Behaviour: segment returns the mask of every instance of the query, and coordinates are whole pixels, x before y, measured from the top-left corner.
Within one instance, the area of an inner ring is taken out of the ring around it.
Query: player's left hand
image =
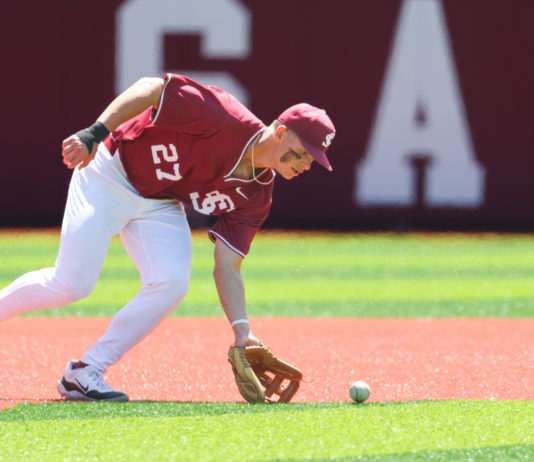
[[[245,347],[231,346],[228,353],[228,357],[239,392],[247,402],[289,402],[298,390],[303,375],[299,369],[277,357],[268,346],[263,345]]]
[[[233,346],[245,347],[248,346],[256,346],[261,345],[260,341],[251,331],[250,326],[248,321],[243,322],[234,323],[233,328],[235,338]]]
[[[247,347],[250,346],[257,346],[261,345],[261,341],[255,336],[251,333],[249,333],[248,338],[244,341],[243,345]]]
[[[257,346],[261,344],[260,340],[253,334],[251,333],[249,328],[247,323],[247,325],[239,325],[234,328],[235,339],[234,344],[236,346]]]
[[[88,165],[93,159],[96,153],[97,147],[96,142],[93,148],[93,152],[89,153],[87,147],[76,134],[71,136],[62,141],[62,149],[63,163],[70,169],[77,167],[81,169]]]

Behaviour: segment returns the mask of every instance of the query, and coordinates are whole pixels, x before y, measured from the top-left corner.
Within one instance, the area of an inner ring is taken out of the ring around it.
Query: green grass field
[[[475,460],[481,461],[526,460],[533,456],[532,420],[525,419],[525,413],[534,414],[534,403],[466,401],[434,402],[422,402],[357,405],[345,403],[294,404],[286,405],[251,405],[232,403],[127,403],[20,405],[16,408],[0,413],[0,460],[10,460],[8,455],[26,460],[54,460],[77,461],[110,460],[242,461],[247,460],[418,460],[422,461]]]
[[[464,400],[358,404],[338,403],[251,405],[236,403],[150,403],[102,404],[68,403],[24,404],[0,412],[0,461],[27,460],[94,461],[98,460],[293,461],[299,460],[428,461],[489,461],[534,460],[534,401],[468,401]],[[430,235],[261,233],[242,267],[251,316],[448,317],[471,316],[529,318],[534,316],[534,235],[476,235],[444,234]],[[113,240],[100,281],[91,297],[67,307],[31,314],[42,316],[110,316],[140,288],[136,271],[117,239]],[[0,233],[0,287],[27,271],[53,265],[58,244],[58,233]],[[213,246],[203,233],[195,233],[192,281],[189,294],[175,316],[222,316],[211,275]]]
[[[490,234],[469,236],[456,234],[423,235],[363,234],[288,234],[262,233],[255,239],[251,252],[243,264],[243,277],[246,283],[249,315],[275,316],[386,317],[534,317],[534,235],[500,235]],[[68,307],[34,313],[31,315],[62,316],[111,316],[140,288],[137,271],[117,238],[112,241],[99,283],[91,296]],[[53,266],[58,246],[58,232],[10,235],[0,234],[0,286],[7,285],[22,273],[42,267]],[[204,233],[194,233],[193,267],[189,294],[174,314],[178,316],[220,316],[221,312],[212,276],[213,246]]]

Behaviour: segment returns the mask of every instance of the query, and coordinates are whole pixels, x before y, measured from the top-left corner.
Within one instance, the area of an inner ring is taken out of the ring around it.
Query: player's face
[[[294,132],[287,130],[280,146],[281,153],[278,164],[276,167],[277,172],[286,179],[291,179],[310,169],[314,159],[303,147],[298,137]]]

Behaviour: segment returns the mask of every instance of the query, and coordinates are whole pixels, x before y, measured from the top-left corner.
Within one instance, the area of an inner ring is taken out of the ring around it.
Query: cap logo
[[[326,141],[322,142],[322,147],[323,145],[326,149],[331,144],[332,140],[335,136],[335,133],[331,133],[327,135],[325,140]]]

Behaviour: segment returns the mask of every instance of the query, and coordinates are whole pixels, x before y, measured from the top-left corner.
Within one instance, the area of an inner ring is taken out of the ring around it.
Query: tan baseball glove
[[[277,357],[267,345],[256,346],[243,347],[231,346],[228,354],[238,389],[240,393],[247,402],[289,402],[298,389],[303,376],[300,370]],[[274,400],[273,395],[279,396]]]

